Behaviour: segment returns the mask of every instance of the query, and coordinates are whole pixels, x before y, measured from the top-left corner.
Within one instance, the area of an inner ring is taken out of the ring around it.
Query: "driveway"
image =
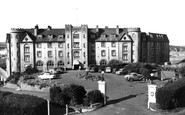
[[[118,75],[110,73],[105,73],[105,78],[107,86],[107,95],[109,98],[106,106],[103,107],[91,112],[79,114],[82,115],[167,115],[165,114],[172,115],[179,115],[181,114],[173,113],[170,114],[168,113],[152,112],[151,110],[147,109],[147,83],[143,81],[141,81],[127,82],[122,75]],[[98,89],[98,86],[97,81],[86,80],[82,79],[76,77],[77,74],[83,74],[86,72],[82,70],[80,71],[76,70],[78,71],[69,71],[66,73],[61,75],[60,78],[52,80],[52,83],[56,82],[60,84],[69,84],[73,83],[83,85],[87,91],[93,90],[94,89]],[[23,93],[35,95],[44,98],[49,98],[49,93],[43,93],[33,92],[21,91],[16,93]],[[5,91],[8,90],[12,91],[9,89],[2,88],[0,89]],[[102,75],[99,73],[91,73],[89,74]],[[171,75],[169,72],[167,76]],[[181,110],[182,115],[183,115],[182,111]]]

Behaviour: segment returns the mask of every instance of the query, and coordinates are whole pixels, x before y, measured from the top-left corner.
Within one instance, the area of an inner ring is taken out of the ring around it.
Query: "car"
[[[95,72],[95,67],[91,67],[89,71],[90,72]]]
[[[64,72],[65,71],[64,67],[57,67],[59,68],[54,68],[49,70],[50,73],[53,74],[60,74]]]
[[[120,68],[117,72],[116,70],[116,74],[119,75],[120,75],[121,72],[126,70],[124,69],[126,68]]]
[[[106,67],[105,70],[106,73],[111,73],[111,67]]]
[[[53,79],[55,75],[50,73],[51,72],[46,72],[38,76],[38,78],[43,79]]]
[[[140,74],[133,72],[132,73],[125,75],[125,79],[128,81],[132,81],[130,82],[135,81],[143,80],[144,81],[145,80],[144,76],[143,76]]]

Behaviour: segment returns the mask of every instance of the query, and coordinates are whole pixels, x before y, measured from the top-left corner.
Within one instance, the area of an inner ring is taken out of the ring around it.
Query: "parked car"
[[[91,67],[89,71],[90,72],[95,72],[95,67]]]
[[[106,67],[105,70],[106,73],[111,73],[111,67]]]
[[[50,79],[54,78],[55,75],[50,73],[51,72],[46,72],[38,76],[38,78],[43,79]]]
[[[116,72],[117,75],[121,75],[121,72],[125,71],[125,68],[121,68],[117,71]]]
[[[59,74],[64,72],[66,70],[62,67],[58,67],[58,68],[51,69],[48,71],[52,74]]]
[[[126,75],[125,74],[125,79],[128,81],[137,81],[141,80],[145,81],[145,77],[140,74],[134,72]]]

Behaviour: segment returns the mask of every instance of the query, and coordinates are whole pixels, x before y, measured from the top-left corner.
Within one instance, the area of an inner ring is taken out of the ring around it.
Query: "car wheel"
[[[146,81],[146,80],[143,76],[142,81]]]
[[[131,78],[128,80],[132,82],[134,80]]]

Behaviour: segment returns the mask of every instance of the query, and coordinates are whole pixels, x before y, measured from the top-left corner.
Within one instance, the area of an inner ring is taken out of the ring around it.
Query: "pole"
[[[50,107],[49,100],[47,100],[48,113],[48,115],[50,115]]]
[[[66,115],[68,115],[68,105],[66,103]]]

